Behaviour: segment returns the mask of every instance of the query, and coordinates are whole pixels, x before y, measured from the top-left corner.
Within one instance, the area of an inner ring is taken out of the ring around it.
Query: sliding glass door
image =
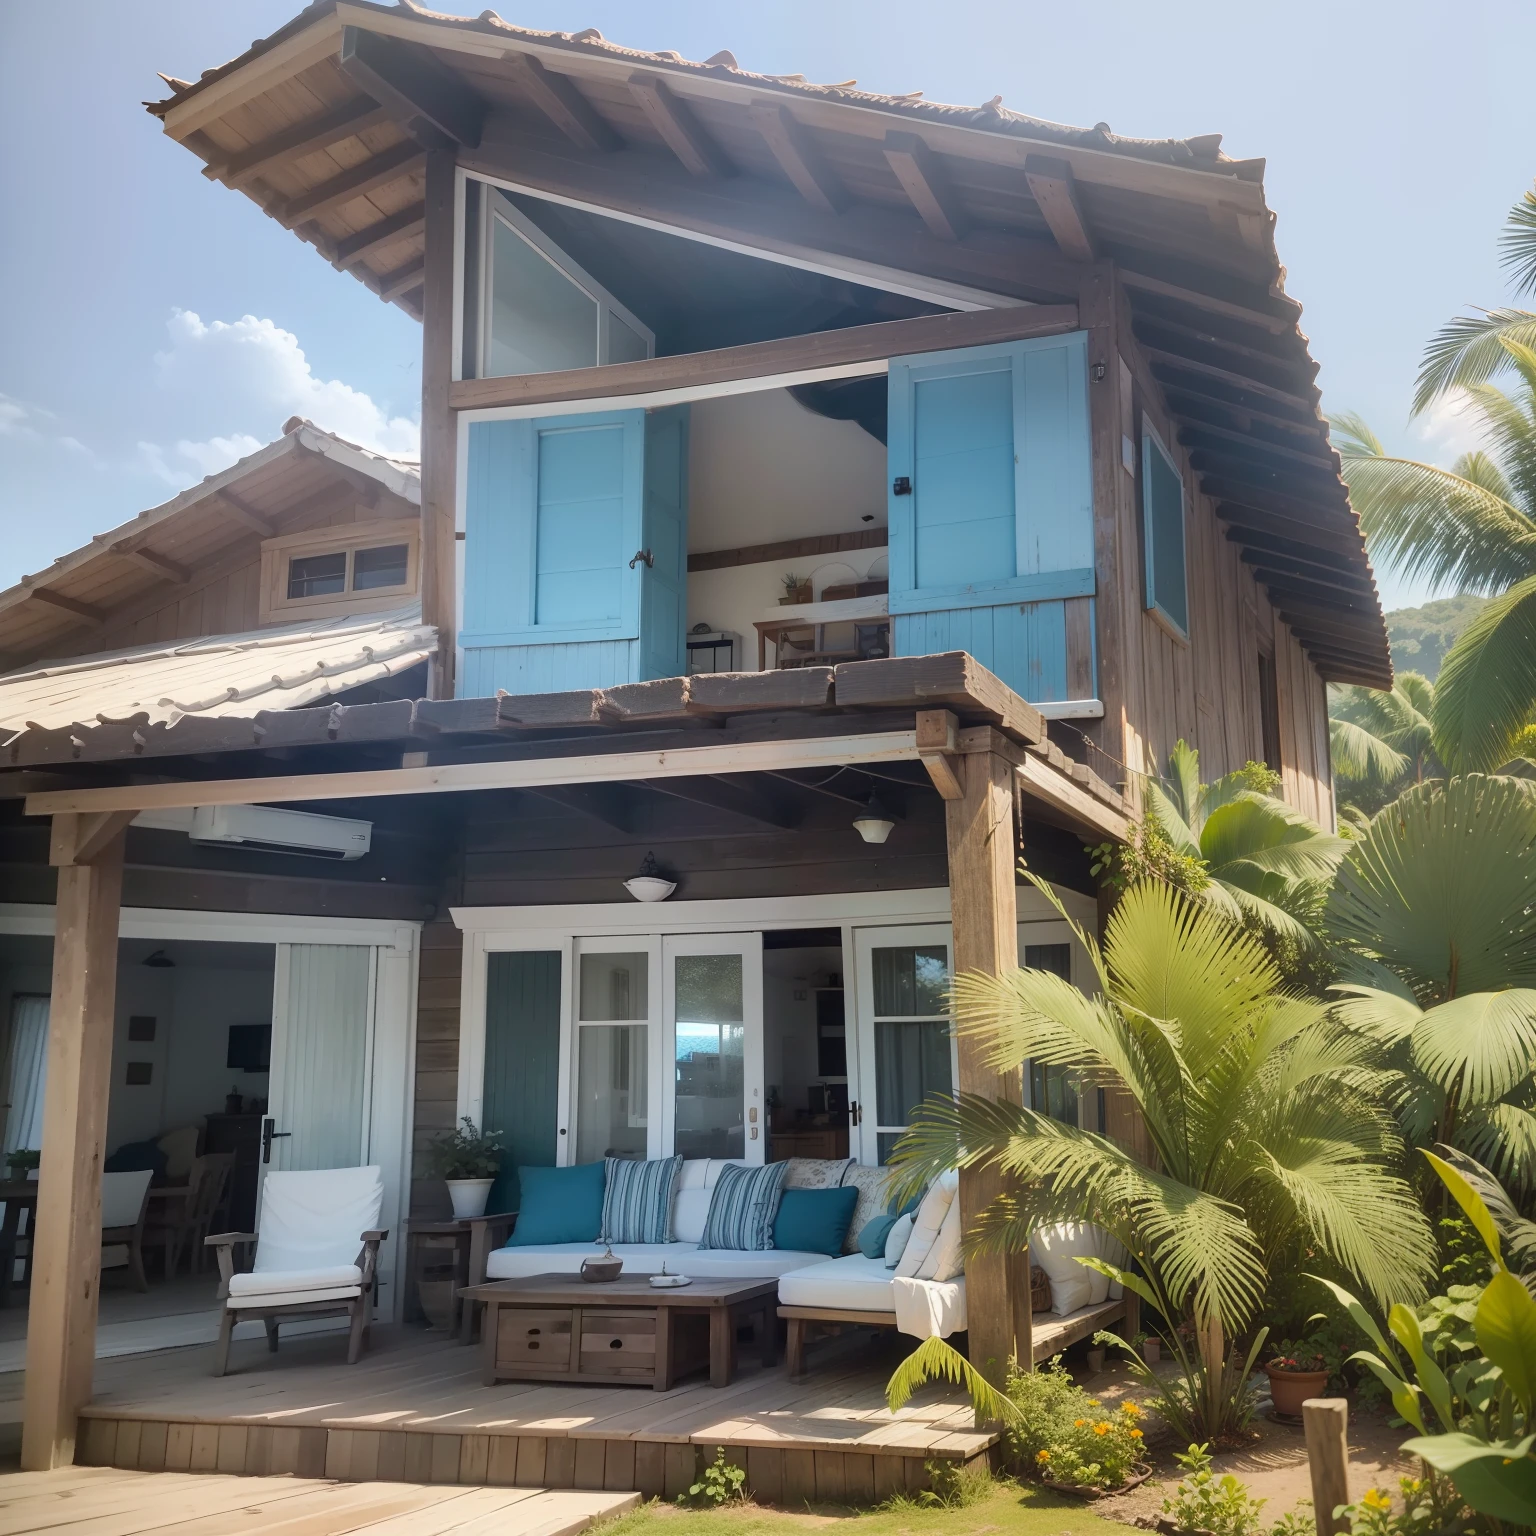
[[[652,937],[624,937],[613,940],[577,940],[574,1042],[574,1144],[569,1160],[586,1164],[609,1156],[639,1159],[661,1155],[661,1125],[652,1110],[659,1009],[658,946]]]

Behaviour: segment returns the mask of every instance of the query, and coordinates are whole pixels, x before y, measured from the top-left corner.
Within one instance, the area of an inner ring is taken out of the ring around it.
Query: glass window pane
[[[876,1022],[875,1029],[878,1126],[901,1126],[909,1123],[911,1111],[931,1093],[949,1094],[953,1091],[949,1024],[936,1022]]]
[[[1070,1125],[1078,1124],[1078,1098],[1076,1084],[1068,1068],[1030,1061],[1031,1107],[1057,1120]]]
[[[947,946],[938,945],[929,947],[886,947],[873,950],[874,1013],[879,1017],[918,1017],[939,1015],[947,1012],[945,994],[950,981]]]
[[[597,363],[597,304],[550,261],[500,219],[493,220],[489,327],[485,375],[499,376],[593,366]]]
[[[619,363],[647,359],[649,349],[646,340],[610,309],[609,319],[608,356],[603,360],[608,363]]]
[[[1022,963],[1025,968],[1049,971],[1066,980],[1071,981],[1071,952],[1069,943],[1025,945]]]
[[[407,581],[408,549],[405,544],[355,550],[353,558],[353,591],[403,586]]]
[[[587,1025],[578,1029],[578,1083],[576,1163],[588,1163],[609,1156],[644,1159],[647,1151],[647,1101],[648,1031],[645,1025]]]
[[[580,995],[578,1016],[581,1021],[609,1021],[644,1020],[649,1017],[648,994],[648,956],[645,952],[583,954],[580,960]]]
[[[695,955],[675,958],[675,1122],[674,1151],[688,1158],[742,1158],[745,1153],[744,1098],[744,1019],[741,955]]]
[[[289,562],[287,596],[291,599],[341,593],[345,591],[347,557],[344,551],[294,558]]]

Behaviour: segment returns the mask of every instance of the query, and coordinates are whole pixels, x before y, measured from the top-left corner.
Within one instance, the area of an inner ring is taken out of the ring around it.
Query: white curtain
[[[358,1166],[366,1162],[365,1131],[374,984],[374,949],[359,945],[292,945],[288,948],[288,977],[280,1091],[274,1098],[278,1131],[290,1133],[280,1166],[290,1169],[319,1169]]]
[[[6,1153],[21,1149],[41,1150],[42,1138],[50,996],[18,993],[12,1000],[8,1078],[10,1106],[5,1119],[2,1149]]]

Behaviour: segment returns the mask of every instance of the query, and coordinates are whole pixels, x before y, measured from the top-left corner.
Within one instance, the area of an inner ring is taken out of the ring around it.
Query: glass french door
[[[576,941],[573,1060],[574,1141],[565,1158],[581,1165],[611,1156],[640,1159],[662,1155],[662,1126],[654,1107],[660,1040],[660,945],[653,936]]]
[[[666,1066],[660,1107],[664,1148],[688,1158],[732,1158],[759,1165],[765,1160],[766,1128],[763,1100],[763,1006],[761,933],[673,936],[662,939],[663,1005],[662,1049]]]
[[[952,1094],[959,1075],[947,1001],[951,977],[950,929],[947,924],[855,930],[857,1065],[859,1096],[851,1110],[851,1138],[863,1163],[885,1163],[916,1108],[932,1093]]]

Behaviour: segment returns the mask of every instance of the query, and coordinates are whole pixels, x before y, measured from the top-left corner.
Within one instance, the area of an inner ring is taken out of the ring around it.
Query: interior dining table
[[[0,1200],[4,1206],[4,1215],[0,1225],[0,1307],[8,1306],[13,1282],[17,1241],[20,1234],[22,1212],[34,1212],[37,1204],[39,1185],[36,1180],[8,1179],[0,1182]],[[29,1220],[27,1229],[30,1236],[33,1223]]]

